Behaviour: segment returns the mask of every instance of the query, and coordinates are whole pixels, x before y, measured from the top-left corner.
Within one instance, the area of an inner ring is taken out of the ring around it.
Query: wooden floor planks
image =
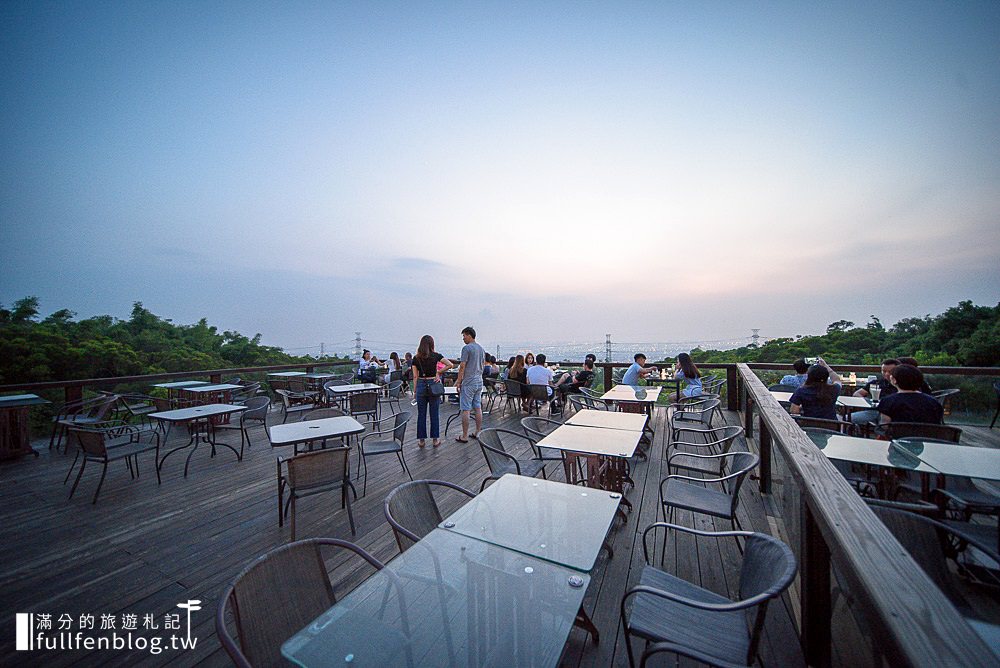
[[[242,463],[223,447],[213,459],[204,445],[193,455],[189,477],[183,478],[183,452],[171,457],[164,468],[162,485],[158,486],[149,455],[142,460],[141,478],[132,481],[123,463],[112,464],[96,507],[90,501],[99,472],[88,469],[74,499],[67,500],[69,486],[62,483],[73,457],[47,450],[47,439],[38,441],[41,458],[26,458],[0,467],[2,585],[0,591],[4,614],[17,612],[165,614],[187,599],[200,599],[204,608],[191,620],[198,647],[190,651],[134,652],[14,653],[10,634],[0,639],[0,659],[5,665],[222,666],[230,664],[215,638],[213,615],[221,590],[250,560],[289,540],[289,525],[278,528],[275,473],[276,452],[268,444],[262,430],[256,428]],[[636,486],[627,494],[634,506],[625,523],[617,522],[610,535],[615,558],[600,557],[584,604],[602,634],[598,645],[579,629],[573,631],[561,661],[564,666],[627,665],[618,605],[626,588],[636,583],[643,566],[642,529],[660,518],[658,486],[666,471],[667,414],[661,407],[654,419],[656,430],[648,461],[635,461],[631,467]],[[398,552],[381,505],[390,490],[407,478],[394,456],[370,458],[367,495],[353,503],[358,532],[353,538],[338,494],[303,499],[298,505],[298,537],[331,536],[352,540],[386,561]],[[661,532],[653,543],[653,562],[722,594],[734,594],[740,552],[733,541],[697,540],[687,535],[670,536],[664,556]],[[405,449],[407,463],[414,478],[441,478],[477,491],[488,470],[477,443],[455,444],[455,424],[442,448],[417,449],[413,425],[408,431]],[[790,601],[772,607],[760,653],[762,665],[801,665]],[[772,532],[781,520],[769,514],[755,484],[744,485],[739,516],[745,528]],[[679,512],[674,521],[699,528],[725,530],[730,524]],[[519,430],[520,415],[493,413],[486,424]],[[333,571],[349,585],[366,576],[346,566]],[[446,511],[459,507],[462,496],[445,498]],[[225,441],[239,444],[237,432],[224,434]],[[551,477],[561,481],[564,475],[551,466]],[[455,408],[443,407],[442,424]],[[726,413],[727,422],[738,424],[738,415]]]

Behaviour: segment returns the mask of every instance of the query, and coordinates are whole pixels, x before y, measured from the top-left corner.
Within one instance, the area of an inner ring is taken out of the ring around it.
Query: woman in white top
[[[396,352],[392,352],[387,361],[387,372],[384,377],[385,382],[389,384],[392,372],[397,371],[401,371],[402,369],[401,363],[398,355]]]

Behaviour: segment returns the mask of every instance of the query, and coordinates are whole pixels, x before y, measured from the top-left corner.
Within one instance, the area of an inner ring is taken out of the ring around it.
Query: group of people
[[[703,393],[702,375],[689,353],[681,353],[677,355],[675,368],[670,379],[680,381],[678,391],[671,396],[670,401],[676,402],[683,398],[699,396]],[[647,359],[646,355],[638,352],[634,357],[634,363],[628,367],[622,379],[622,384],[633,386],[638,386],[640,379],[647,379],[650,375],[659,371],[657,366],[645,366]]]
[[[881,365],[881,376],[855,391],[853,396],[864,397],[873,397],[877,388],[879,401],[876,409],[857,411],[851,414],[850,419],[855,425],[865,425],[870,423],[885,424],[895,421],[940,424],[943,419],[943,407],[931,394],[931,390],[913,357],[885,359]],[[843,379],[821,358],[817,358],[816,363],[809,365],[803,358],[792,363],[796,373],[781,378],[781,384],[796,388],[790,397],[791,413],[809,417],[834,420],[839,419],[836,410],[836,402],[842,391]]]

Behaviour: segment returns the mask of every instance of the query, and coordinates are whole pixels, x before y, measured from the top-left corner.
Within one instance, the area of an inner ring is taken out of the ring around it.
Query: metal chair
[[[379,390],[368,390],[359,392],[353,392],[349,394],[347,404],[349,416],[357,418],[365,417],[367,422],[375,423],[378,419],[379,395]]]
[[[513,380],[509,380],[503,381],[505,389],[504,396],[506,400],[503,411],[505,414],[506,408],[512,405],[520,412],[522,400],[527,394],[527,385]]]
[[[673,469],[693,471],[716,476],[724,475],[721,465],[723,461],[717,458],[703,459],[707,455],[723,455],[729,453],[737,438],[743,435],[744,429],[738,426],[727,426],[708,430],[702,430],[690,428],[679,428],[678,438],[667,446],[667,462],[668,474]],[[695,434],[699,434],[703,442],[680,440],[680,437]],[[687,450],[682,452],[678,446],[684,446]]]
[[[241,435],[240,458],[242,458],[245,443],[248,447],[251,443],[248,431],[248,423],[257,423],[261,426],[266,427],[266,420],[271,402],[270,398],[265,396],[256,396],[247,400],[245,404],[247,410],[241,412],[238,422],[221,423],[213,426],[216,431],[225,430],[239,430]]]
[[[392,490],[386,498],[384,504],[384,514],[393,531],[400,553],[404,551],[436,528],[444,520],[432,491],[433,486],[455,490],[471,498],[476,497],[475,493],[453,483],[437,480],[417,480],[404,483]]]
[[[787,392],[794,393],[798,388],[795,386],[778,383],[771,385],[767,388],[769,392]]]
[[[855,425],[847,421],[826,419],[822,418],[807,417],[800,415],[793,415],[792,418],[804,431],[808,428],[816,428],[841,433],[845,435],[851,436],[855,435]]]
[[[71,402],[67,402],[60,407],[53,418],[53,431],[50,438],[49,448],[58,450],[68,429],[79,426],[84,427],[94,425],[106,421],[110,412],[118,400],[117,395],[104,394],[97,397]]]
[[[154,430],[139,430],[128,425],[117,425],[112,429],[102,429],[82,427],[71,427],[66,438],[76,437],[82,462],[69,496],[71,500],[89,461],[99,463],[103,466],[101,476],[93,497],[92,504],[96,504],[110,462],[126,459],[132,479],[139,476],[138,454],[153,451],[158,484],[160,484],[159,460],[160,434]]]
[[[568,400],[575,410],[591,409],[592,410],[609,410],[609,406],[602,401],[593,400],[593,398],[583,394],[569,396]]]
[[[407,425],[410,418],[410,412],[404,411],[377,421],[373,425],[374,430],[362,437],[359,446],[358,477],[360,477],[362,465],[364,469],[364,479],[362,496],[366,495],[367,475],[367,457],[389,454],[395,454],[408,477],[413,480],[412,476],[405,462],[403,447]],[[392,428],[382,430],[381,425],[392,420]],[[391,435],[388,441],[383,439],[387,435]]]
[[[296,499],[340,489],[342,498],[342,508],[346,506],[352,535],[356,535],[356,531],[348,488],[357,499],[356,491],[350,480],[349,469],[349,458],[350,450],[347,446],[297,454],[277,460],[279,527],[283,526],[284,517],[291,508],[291,540],[295,540],[296,524]],[[284,500],[284,493],[287,488],[289,495],[287,504]],[[283,475],[282,464],[287,470]]]
[[[738,505],[740,488],[748,475],[759,464],[759,456],[750,452],[730,452],[725,454],[709,456],[720,460],[720,470],[730,470],[728,474],[713,478],[698,478],[676,474],[670,474],[661,481],[659,489],[660,502],[665,520],[671,523],[674,509],[680,509],[730,520],[735,528],[740,526],[736,513]],[[720,485],[721,489],[700,486],[708,483]]]
[[[282,425],[286,422],[290,414],[304,414],[305,412],[314,410],[316,406],[312,401],[310,397],[293,393],[289,390],[278,389],[276,392],[281,401],[282,417]]]
[[[635,665],[631,640],[633,635],[654,643],[644,651],[642,665],[653,655],[666,652],[691,658],[706,664],[720,666],[754,666],[769,603],[783,594],[793,581],[797,570],[796,558],[786,544],[766,534],[742,531],[710,532],[664,523],[654,523],[643,532],[643,549],[646,562],[637,585],[629,589],[621,599],[620,612],[630,667]],[[714,538],[742,537],[745,542],[738,583],[738,600],[732,600],[652,566],[647,541],[649,534],[657,529],[681,531],[699,537]]]
[[[365,550],[349,542],[330,538],[314,538],[284,545],[266,553],[240,572],[220,598],[215,619],[216,632],[221,644],[235,665],[240,668],[285,665],[280,649],[284,642],[337,602],[337,597],[324,563],[322,547],[334,547],[354,553],[375,569],[380,571],[385,566]],[[227,628],[227,613],[232,615],[236,631],[235,640]]]
[[[380,405],[384,404],[389,405],[395,404],[397,411],[401,410],[400,401],[402,394],[402,388],[403,384],[402,380],[397,379],[391,381],[386,387],[386,395],[378,400]],[[393,372],[393,374],[397,374],[401,372]]]
[[[239,405],[245,405],[251,399],[257,397],[261,389],[261,382],[254,382],[245,385],[243,390],[233,394],[231,398],[231,403]]]
[[[677,404],[670,417],[671,439],[676,440],[678,429],[684,426],[701,425],[708,429],[712,428],[712,415],[720,405],[719,399],[711,399],[701,402],[687,405]]]
[[[478,440],[491,474],[485,478],[481,484],[480,491],[484,489],[487,482],[498,479],[508,473],[530,477],[534,477],[541,473],[543,478],[546,478],[545,467],[545,462],[535,458],[524,460],[517,458],[509,452],[501,439],[501,434],[509,438],[517,439],[521,442],[527,441],[530,448],[530,441],[526,436],[510,430],[489,428],[481,430]]]
[[[529,398],[528,409],[529,416],[534,412],[536,415],[540,415],[540,409],[543,404],[547,404],[550,418],[552,414],[552,403],[553,395],[549,395],[553,389],[546,385],[526,385],[528,400]]]
[[[539,447],[537,443],[561,425],[558,421],[538,416],[529,416],[521,419],[521,425],[535,455],[535,459],[545,462],[554,461],[565,466],[565,455],[563,450],[553,448]]]

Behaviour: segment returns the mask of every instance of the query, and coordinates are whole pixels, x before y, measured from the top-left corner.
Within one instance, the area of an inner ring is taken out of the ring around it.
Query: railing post
[[[744,429],[746,437],[752,437],[754,432],[753,425],[753,412],[754,402],[752,396],[747,392],[744,396]]]
[[[802,645],[807,664],[821,668],[828,668],[831,664],[831,641],[832,603],[830,569],[830,551],[807,503],[803,500],[802,504],[801,559],[801,592],[800,597],[802,620]]]
[[[612,369],[611,364],[607,363],[602,363],[601,365],[603,370],[604,380],[604,388],[605,392],[606,392],[612,389],[612,384],[613,380],[612,375]]]
[[[738,372],[735,364],[726,367],[727,383],[726,382],[727,393],[727,409],[730,411],[739,411]]]
[[[759,489],[762,494],[771,494],[771,470],[772,440],[770,432],[762,414],[758,421],[759,431],[758,441],[760,462],[759,463]]]
[[[210,382],[213,384],[220,384],[221,382],[221,374],[211,374],[210,377]]]
[[[66,386],[64,389],[65,402],[68,403],[82,400],[83,396],[83,386]]]

